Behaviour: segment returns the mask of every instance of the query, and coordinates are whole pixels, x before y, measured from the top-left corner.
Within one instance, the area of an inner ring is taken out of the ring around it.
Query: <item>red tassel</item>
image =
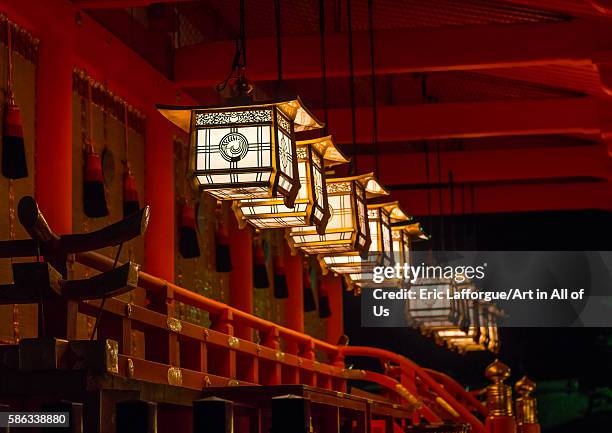
[[[179,251],[184,258],[194,258],[200,256],[200,250],[197,235],[195,213],[194,208],[186,202],[181,206],[179,235]]]
[[[131,172],[130,168],[126,168],[123,175],[123,212],[124,218],[140,209],[138,192],[135,178]]]

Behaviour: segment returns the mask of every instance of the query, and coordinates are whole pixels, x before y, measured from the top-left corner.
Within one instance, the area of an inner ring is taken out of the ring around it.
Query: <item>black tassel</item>
[[[179,228],[179,253],[185,258],[195,258],[200,256],[200,250],[197,235],[195,216],[195,212],[193,207],[186,203],[181,206],[181,224]]]
[[[8,56],[7,91],[8,101],[4,116],[4,124],[2,142],[2,174],[9,179],[18,179],[28,177],[28,172],[23,133],[23,128],[20,111],[15,101],[12,89],[13,85],[13,56],[12,31],[11,24],[7,22],[7,40]]]
[[[12,179],[27,178],[28,172],[20,110],[14,103],[9,102],[5,112],[2,148],[2,172],[5,177]]]
[[[330,307],[328,290],[321,281],[319,281],[318,292],[319,298],[318,296],[319,306],[319,318],[327,318],[331,316],[331,311]]]
[[[219,216],[217,230],[215,236],[215,266],[216,272],[231,272],[233,268],[232,267],[231,257],[229,243],[229,236],[227,228],[221,216]]]
[[[264,289],[269,287],[269,281],[268,277],[266,264],[265,260],[265,256],[261,240],[256,239],[254,242],[253,250],[253,277],[254,287],[258,289]]]
[[[104,217],[109,215],[106,199],[103,177],[101,160],[99,155],[90,149],[86,156],[86,164],[83,188],[83,202],[85,215],[92,218]]]
[[[128,166],[123,175],[123,214],[124,218],[140,210],[138,191],[136,185],[136,180]]]
[[[311,285],[310,270],[307,265],[303,270],[303,292],[304,312],[311,312],[317,310],[314,294]]]
[[[282,252],[277,256],[275,257],[274,264],[274,297],[278,299],[285,299],[289,297],[288,287],[284,263],[284,259]]]

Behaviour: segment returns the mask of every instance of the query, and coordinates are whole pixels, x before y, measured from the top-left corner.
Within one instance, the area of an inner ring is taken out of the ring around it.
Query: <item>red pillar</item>
[[[59,233],[71,233],[72,226],[72,82],[74,27],[74,15],[65,13],[68,3],[54,1],[42,2],[24,1],[20,2],[0,1],[0,5],[10,18],[41,38],[37,75],[36,140],[36,189],[35,196],[40,207],[51,227]],[[34,167],[30,167],[30,173],[34,173]]]
[[[337,343],[340,337],[344,334],[343,319],[343,292],[341,279],[328,274],[320,280],[323,288],[323,292],[327,291],[329,299],[331,314],[327,319],[326,340],[333,344]]]
[[[171,124],[157,112],[153,110],[148,110],[146,124],[146,146],[145,159],[147,170],[145,170],[145,203],[151,206],[151,215],[146,234],[145,263],[146,271],[156,276],[172,282],[174,281],[174,255],[175,247],[174,242],[175,230],[173,149]]]
[[[300,255],[292,256],[287,246],[283,244],[285,259],[285,265],[288,289],[289,296],[285,302],[285,324],[287,327],[300,332],[304,332],[304,310],[303,287],[303,278],[302,259]],[[298,354],[300,349],[295,345],[288,345],[287,350],[290,353]]]
[[[288,288],[289,296],[286,302],[285,320],[286,326],[300,332],[304,332],[304,311],[303,288],[303,273],[301,255],[292,256],[287,248],[283,243]]]
[[[249,313],[253,313],[253,271],[252,248],[252,236],[251,231],[248,227],[244,229],[239,229],[236,219],[230,214],[228,217],[230,251],[233,270],[230,272],[229,281],[230,305],[238,309]],[[234,334],[240,338],[252,340],[252,331],[236,325]]]

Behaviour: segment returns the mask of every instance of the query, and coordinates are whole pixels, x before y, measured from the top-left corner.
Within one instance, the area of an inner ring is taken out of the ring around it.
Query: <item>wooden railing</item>
[[[336,391],[346,391],[348,380],[354,379],[372,382],[382,387],[393,401],[415,409],[415,413],[432,423],[439,423],[444,419],[467,422],[475,433],[484,433],[482,423],[456,397],[462,387],[449,389],[448,384],[441,385],[437,378],[404,357],[391,352],[370,347],[337,346],[260,318],[208,298],[146,273],[140,271],[138,285],[146,290],[150,305],[146,308],[111,298],[105,301],[97,338],[109,338],[119,341],[119,375],[164,384],[168,383],[194,389],[210,386],[304,384]],[[362,356],[378,358],[384,364],[395,363],[399,372],[389,369],[384,374],[361,370],[346,370],[344,363],[345,356]],[[207,328],[176,319],[173,314],[176,300],[209,312],[211,327]],[[99,271],[106,271],[113,267],[113,260],[100,254],[88,252],[75,255],[77,262]],[[145,334],[145,358],[133,356],[131,340],[132,330],[139,330]],[[87,301],[79,303],[79,312],[95,318],[98,314],[101,301]],[[241,337],[247,329],[254,338],[240,338],[235,334],[239,327]]]

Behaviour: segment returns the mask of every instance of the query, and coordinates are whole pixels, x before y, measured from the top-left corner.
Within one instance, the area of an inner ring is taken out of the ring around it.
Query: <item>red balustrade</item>
[[[392,400],[415,409],[415,422],[421,417],[430,423],[440,423],[443,419],[470,423],[473,433],[484,433],[483,425],[470,411],[484,414],[476,399],[449,378],[439,373],[425,370],[404,357],[382,349],[367,347],[338,346],[252,315],[220,302],[210,299],[144,272],[139,272],[138,285],[146,290],[151,303],[148,308],[130,304],[114,298],[106,299],[98,338],[111,338],[119,341],[119,375],[160,383],[175,383],[187,388],[200,389],[207,386],[305,384],[336,391],[346,391],[347,381],[351,379],[367,381],[378,384]],[[210,329],[173,318],[175,300],[208,311],[211,323]],[[360,356],[377,358],[385,365],[393,365],[382,374],[370,371],[345,369],[344,356]],[[76,261],[95,270],[104,271],[113,267],[113,260],[97,253],[76,254]],[[131,340],[132,330],[139,330],[145,334],[145,359],[133,356]],[[78,309],[82,314],[97,317],[100,301],[81,302]],[[237,337],[234,332],[236,327],[251,329],[258,337],[257,342]]]

